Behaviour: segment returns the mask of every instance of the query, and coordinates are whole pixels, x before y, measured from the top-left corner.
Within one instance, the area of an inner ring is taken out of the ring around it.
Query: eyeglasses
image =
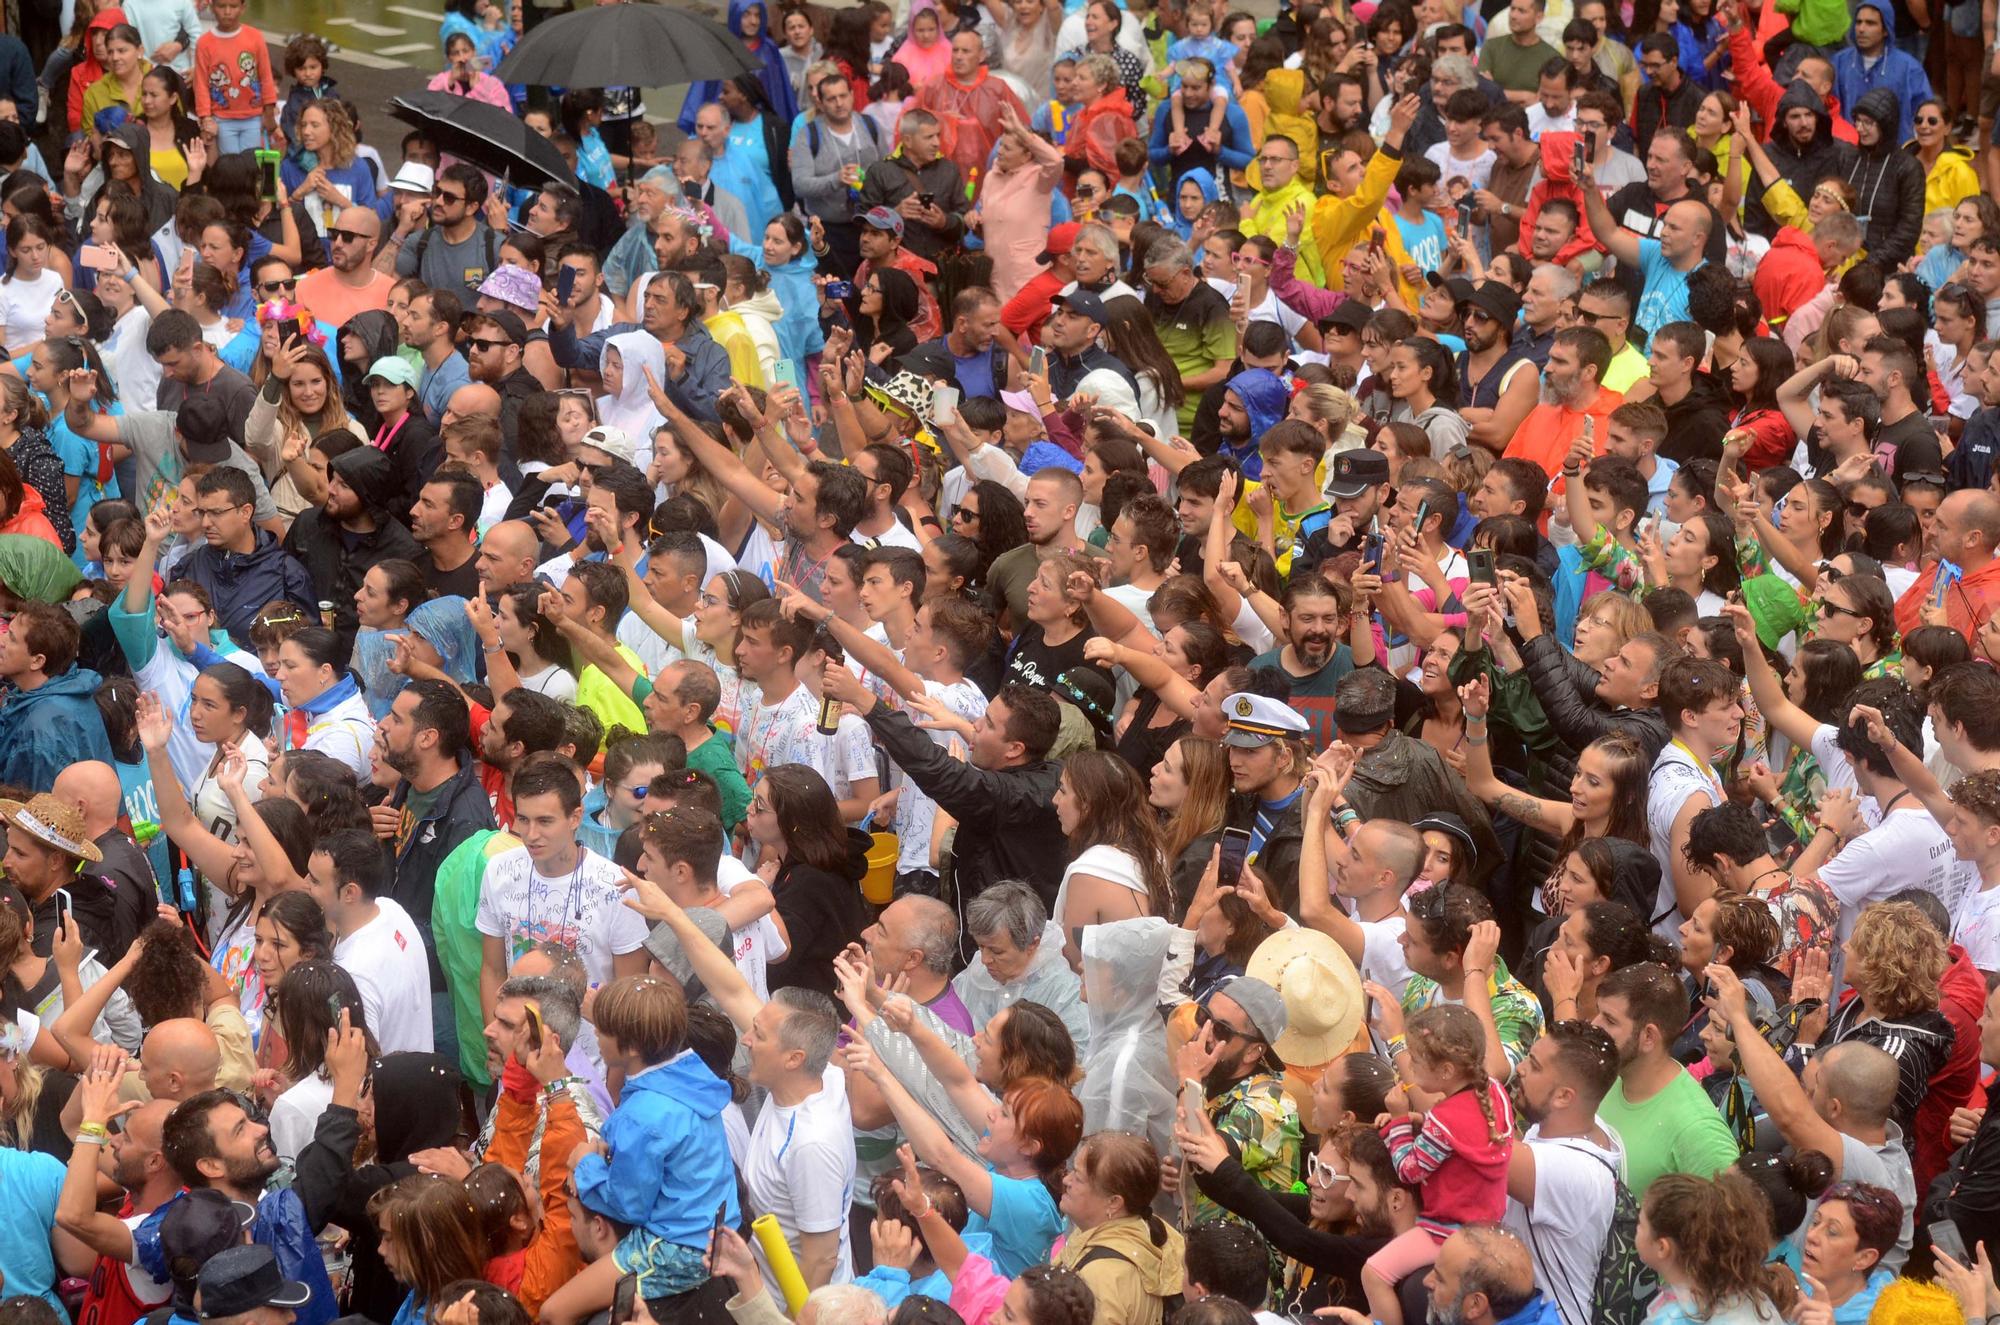
[[[217,508],[202,507],[198,506],[194,508],[195,513],[199,519],[204,521],[220,519],[234,513],[239,508],[233,504],[228,506]]]
[[[289,278],[264,281],[259,282],[257,287],[260,292],[280,290],[287,292],[295,292],[299,279],[295,276]]]
[[[1943,118],[1935,115],[1929,116],[1920,115],[1913,118],[1913,124],[1918,125],[1938,126],[1944,123]]]
[[[1351,1182],[1351,1177],[1341,1172],[1333,1165],[1321,1160],[1317,1152],[1307,1156],[1307,1178],[1310,1185],[1324,1187],[1344,1182]]]
[[[1934,486],[1942,490],[1950,485],[1945,473],[1934,471],[1908,473],[1904,476],[1903,483],[1905,490],[1912,485]]]
[[[1624,315],[1613,313],[1594,313],[1588,310],[1579,308],[1577,315],[1579,321],[1588,326],[1595,327],[1602,323],[1624,320]]]
[[[362,232],[344,229],[329,227],[326,232],[328,239],[334,241],[357,242],[373,238]]]
[[[771,814],[775,812],[769,801],[761,801],[753,797],[748,809],[748,813],[759,814]]]
[[[1816,568],[1818,575],[1831,583],[1836,583],[1843,578],[1844,573],[1830,561],[1821,561]],[[1854,504],[1850,502],[1850,510]]]
[[[648,795],[649,789],[649,784],[641,784],[635,787],[627,787],[623,789],[635,800],[644,801]]]
[[[1294,163],[1295,159],[1278,155],[1264,154],[1257,158],[1258,164],[1268,167]]]
[[[1270,261],[1246,252],[1239,252],[1232,255],[1232,264],[1237,268],[1254,267],[1267,267],[1271,265]]]

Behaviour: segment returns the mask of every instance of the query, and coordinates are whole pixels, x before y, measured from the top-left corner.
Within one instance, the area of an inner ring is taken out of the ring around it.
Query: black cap
[[[956,365],[949,353],[937,342],[924,342],[899,357],[897,364],[903,369],[928,377],[952,378],[956,373]]]
[[[197,1281],[202,1321],[236,1317],[265,1306],[298,1308],[311,1301],[311,1290],[306,1284],[285,1279],[270,1248],[256,1244],[227,1249],[211,1258],[201,1271]]]
[[[1108,314],[1101,296],[1094,292],[1078,287],[1055,302],[1071,312],[1089,319],[1101,327],[1108,323]]]
[[[511,343],[517,346],[525,345],[529,333],[519,316],[508,308],[484,314],[485,319],[498,327]]]
[[[1443,287],[1451,297],[1455,306],[1471,301],[1477,289],[1471,281],[1463,277],[1444,277],[1433,271],[1426,273],[1426,279],[1429,285],[1434,288]]]
[[[1386,485],[1390,480],[1389,458],[1383,453],[1363,446],[1337,452],[1333,457],[1332,472],[1325,489],[1327,497],[1344,499],[1358,497],[1370,487]]]
[[[257,1212],[251,1204],[232,1200],[216,1189],[194,1189],[169,1204],[161,1220],[159,1234],[161,1249],[170,1277],[192,1290],[196,1275],[215,1255],[245,1243],[245,1231],[254,1221]]]
[[[1355,299],[1346,299],[1326,320],[1332,326],[1359,335],[1364,331],[1372,316],[1372,310],[1364,303]]]
[[[1520,297],[1509,287],[1498,281],[1489,279],[1480,283],[1462,302],[1481,311],[1505,328],[1511,329],[1520,311]]]
[[[1116,715],[1115,686],[1107,675],[1096,667],[1086,665],[1068,668],[1058,676],[1052,690],[1055,697],[1076,707],[1097,731],[1107,732],[1111,731]]]
[[[220,396],[211,392],[186,397],[176,412],[175,428],[181,439],[183,456],[191,463],[219,464],[229,460],[232,447],[228,409]]]

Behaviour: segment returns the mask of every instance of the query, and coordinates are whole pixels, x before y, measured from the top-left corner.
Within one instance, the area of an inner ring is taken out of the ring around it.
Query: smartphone
[[[1382,534],[1371,532],[1365,536],[1363,543],[1362,558],[1362,569],[1368,573],[1379,573],[1383,561],[1384,540]]]
[[[569,306],[573,298],[578,272],[576,268],[565,264],[558,269],[556,292],[558,303],[565,307]]]
[[[727,1227],[727,1199],[719,1203],[712,1223],[710,1245],[715,1245],[720,1235]]]
[[[825,288],[826,299],[837,301],[845,301],[854,297],[856,287],[849,281],[837,280],[828,282]]]
[[[1249,830],[1240,828],[1225,828],[1222,833],[1218,875],[1218,886],[1232,889],[1239,881],[1243,867],[1247,859],[1251,835]]]
[[[1494,554],[1490,548],[1475,548],[1467,549],[1466,554],[1469,572],[1470,582],[1493,586],[1497,585]]]
[[[108,248],[93,244],[83,244],[78,252],[78,263],[88,269],[107,272],[117,269],[117,259]]]
[[[801,365],[796,359],[784,358],[777,361],[775,365],[775,384],[783,384],[791,386],[799,395],[802,401],[810,402],[810,396],[807,389],[805,375]]]
[[[283,153],[272,149],[255,149],[254,156],[258,172],[260,198],[275,202],[279,194],[279,171]]]
[[[295,321],[287,321],[280,325],[280,342],[282,347],[291,347],[303,339],[304,333]]]
[[[340,1023],[342,1014],[345,1009],[342,999],[338,992],[327,994],[326,1001],[331,1024],[337,1027]]]
[[[1430,513],[1430,505],[1428,499],[1421,500],[1412,527],[1418,531],[1420,535]]]
[[[933,416],[935,421],[940,424],[956,421],[960,392],[956,387],[936,387],[933,394]]]
[[[55,894],[61,922],[66,927],[73,924],[73,904],[71,896],[67,889],[58,888]]]
[[[1182,1080],[1180,1094],[1181,1121],[1190,1131],[1198,1131],[1205,1114],[1206,1091],[1201,1081],[1190,1078]]]
[[[930,192],[919,192],[918,199],[921,205],[928,208],[934,205],[934,194]]]
[[[1386,233],[1383,228],[1377,226],[1372,229],[1370,236],[1369,245],[1372,251],[1379,254],[1384,251],[1386,243]]]
[[[1047,353],[1045,348],[1037,346],[1031,349],[1030,356],[1030,372],[1036,376],[1047,376]]]
[[[620,1277],[616,1285],[609,1318],[610,1325],[627,1325],[633,1319],[637,1297],[637,1275],[628,1273]]]
[[[1940,1220],[1927,1225],[1931,1246],[1963,1265],[1974,1264],[1974,1257],[1969,1254],[1962,1235],[1955,1222],[1951,1220]]]
[[[1573,144],[1572,163],[1573,180],[1581,182],[1589,176],[1589,148],[1584,138],[1580,135]]]
[[[1458,225],[1461,232],[1469,232],[1473,226],[1473,219],[1474,206],[1469,200],[1457,204]]]

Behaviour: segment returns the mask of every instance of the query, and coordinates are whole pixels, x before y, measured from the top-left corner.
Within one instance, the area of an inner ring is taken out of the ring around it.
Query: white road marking
[[[351,27],[370,36],[381,37],[394,37],[404,35],[404,30],[401,26],[393,27],[369,23],[350,17],[332,17],[325,20],[328,25],[339,25]]]

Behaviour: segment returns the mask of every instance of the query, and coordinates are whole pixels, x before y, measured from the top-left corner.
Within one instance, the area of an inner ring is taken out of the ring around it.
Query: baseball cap
[[[1427,283],[1433,288],[1444,288],[1451,296],[1455,305],[1465,303],[1472,299],[1476,288],[1471,281],[1463,277],[1445,277],[1434,271],[1425,273]]]
[[[1387,456],[1375,450],[1357,447],[1338,452],[1333,457],[1332,472],[1324,492],[1330,498],[1357,498],[1369,488],[1387,484],[1390,478]]]
[[[514,345],[524,345],[528,337],[528,332],[520,317],[512,311],[505,309],[483,315],[487,320],[499,328],[502,334]]]
[[[625,431],[615,426],[599,425],[589,430],[579,440],[577,446],[598,450],[620,461],[630,464],[634,462],[635,448],[633,441]]]
[[[1277,990],[1263,979],[1245,975],[1222,984],[1213,992],[1225,995],[1239,1006],[1259,1036],[1268,1044],[1274,1045],[1287,1029],[1288,1019],[1283,999]]]
[[[418,384],[417,371],[405,360],[393,354],[377,358],[370,366],[364,377],[364,381],[380,380],[405,387],[416,388]]]
[[[180,438],[182,451],[188,461],[199,464],[221,464],[229,458],[232,450],[228,409],[219,396],[209,393],[188,396],[176,410],[175,429]]]
[[[860,218],[864,224],[876,229],[893,233],[900,239],[904,233],[904,220],[899,214],[887,207],[876,207],[869,210]]]
[[[1079,287],[1058,299],[1057,304],[1078,315],[1087,317],[1099,326],[1108,324],[1108,313],[1101,297],[1096,293]]]
[[[311,1290],[306,1284],[285,1279],[270,1248],[253,1244],[226,1249],[209,1259],[196,1280],[201,1303],[199,1315],[201,1320],[216,1320],[239,1316],[265,1306],[297,1308],[311,1301]]]
[[[1247,749],[1261,748],[1281,738],[1301,738],[1310,734],[1310,728],[1305,719],[1287,704],[1269,697],[1248,692],[1237,692],[1227,697],[1221,707],[1228,725],[1222,743],[1229,747]]]
[[[1370,320],[1372,311],[1367,305],[1358,300],[1348,299],[1338,306],[1327,320],[1330,325],[1358,335],[1364,331]]]
[[[1044,265],[1052,264],[1057,256],[1067,254],[1072,251],[1076,237],[1081,227],[1079,222],[1066,222],[1053,227],[1048,233],[1043,251],[1037,256],[1037,262]]]
[[[160,1249],[169,1275],[191,1297],[197,1275],[212,1257],[245,1243],[245,1232],[255,1220],[256,1210],[251,1204],[232,1200],[216,1189],[192,1189],[168,1204],[159,1224]]]

